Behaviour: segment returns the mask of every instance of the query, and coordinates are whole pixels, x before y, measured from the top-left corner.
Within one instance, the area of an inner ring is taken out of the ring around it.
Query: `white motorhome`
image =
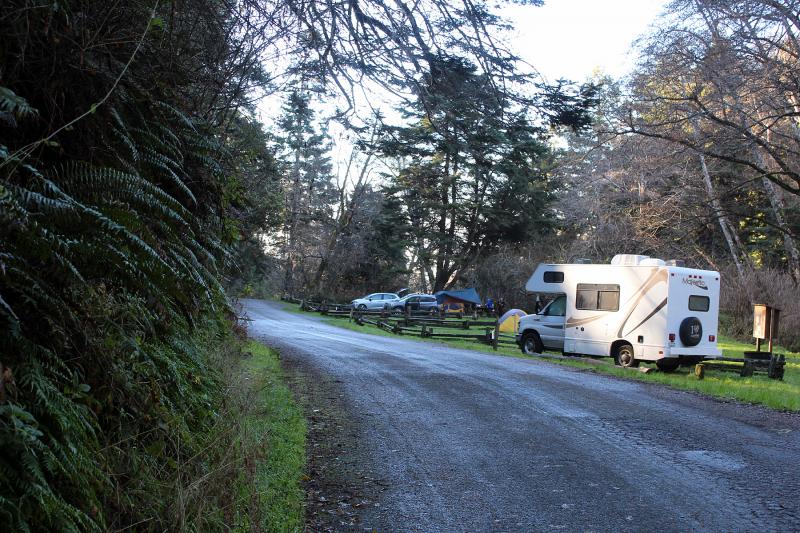
[[[609,264],[539,264],[525,286],[528,292],[549,294],[555,297],[543,310],[521,318],[516,339],[522,350],[527,353],[541,353],[545,348],[565,353],[613,357],[620,366],[636,366],[641,361],[654,361],[661,370],[675,370],[682,362],[690,363],[722,355],[717,346],[720,275],[714,271],[686,268],[673,261],[668,262],[645,255],[616,255]]]

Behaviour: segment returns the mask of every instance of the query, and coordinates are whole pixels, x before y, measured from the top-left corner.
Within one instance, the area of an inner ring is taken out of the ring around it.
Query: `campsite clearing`
[[[547,351],[543,357],[524,355],[515,344],[501,343],[495,352],[490,344],[459,338],[420,338],[405,333],[403,337],[422,343],[443,343],[451,346],[498,355],[540,360],[548,363],[565,365],[591,372],[606,374],[621,378],[665,385],[678,389],[698,392],[722,399],[762,405],[779,410],[800,411],[800,353],[789,352],[779,347],[776,351],[786,355],[785,375],[782,381],[769,379],[765,374],[743,378],[729,372],[709,369],[702,380],[695,377],[693,366],[680,368],[674,373],[657,372],[652,364],[642,363],[640,369],[625,369],[614,365],[610,358],[566,357]],[[344,318],[322,317],[325,322],[347,329],[377,335],[394,337],[398,334],[371,324],[359,325]],[[752,346],[721,336],[718,345],[726,356],[740,356],[743,351],[752,349]],[[451,328],[435,327],[434,331],[444,334],[465,334],[464,328]],[[284,308],[290,311],[303,313],[297,305],[283,302]],[[653,369],[646,373],[641,369]]]

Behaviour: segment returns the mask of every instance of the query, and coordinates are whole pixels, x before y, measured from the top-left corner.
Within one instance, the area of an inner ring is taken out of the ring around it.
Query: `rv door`
[[[540,325],[536,327],[545,348],[562,351],[564,347],[564,326],[566,306],[566,295],[560,295],[543,309],[538,315],[540,318],[538,321]]]

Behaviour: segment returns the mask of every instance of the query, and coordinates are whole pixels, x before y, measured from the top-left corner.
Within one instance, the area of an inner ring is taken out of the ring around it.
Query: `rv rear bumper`
[[[675,357],[698,358],[712,359],[722,357],[722,352],[715,346],[707,346],[689,347],[667,347],[664,354],[664,357]]]

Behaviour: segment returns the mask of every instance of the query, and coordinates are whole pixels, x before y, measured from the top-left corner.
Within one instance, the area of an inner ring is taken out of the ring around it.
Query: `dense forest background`
[[[724,327],[733,335],[747,332],[752,302],[767,302],[784,309],[784,341],[798,346],[800,258],[800,6],[795,0],[674,0],[651,33],[642,37],[638,65],[628,78],[545,82],[504,44],[505,24],[485,2],[469,0],[298,2],[294,0],[78,2],[8,0],[0,12],[0,316],[0,517],[11,530],[224,529],[243,523],[227,491],[203,492],[198,481],[235,479],[236,451],[209,440],[228,424],[224,350],[239,328],[231,297],[291,295],[346,299],[361,293],[409,286],[424,292],[473,285],[481,294],[527,308],[523,283],[538,261],[609,260],[615,253],[641,253],[723,271]],[[258,121],[267,108],[273,114],[270,128]]]

